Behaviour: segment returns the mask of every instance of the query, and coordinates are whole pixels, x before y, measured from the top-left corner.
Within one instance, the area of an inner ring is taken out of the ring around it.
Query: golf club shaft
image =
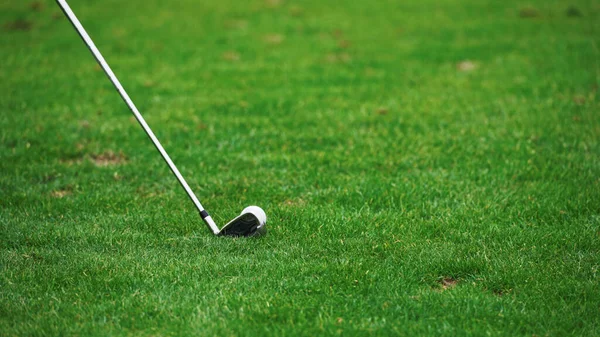
[[[162,156],[165,161],[200,213],[204,221],[214,234],[218,234],[219,230],[215,223],[205,210],[185,180],[144,119],[103,57],[73,12],[68,4],[65,0],[56,0],[59,5],[82,39],[94,56],[114,86],[137,120]]]

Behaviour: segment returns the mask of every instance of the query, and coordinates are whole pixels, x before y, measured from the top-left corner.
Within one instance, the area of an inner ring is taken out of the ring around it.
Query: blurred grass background
[[[269,218],[269,236],[256,240],[211,238],[178,184],[53,1],[0,2],[0,110],[0,188],[3,192],[0,202],[0,330],[6,335],[337,335],[599,335],[598,296],[600,175],[598,98],[600,5],[594,1],[276,1],[73,1],[69,3],[212,217],[221,225],[250,203],[264,207]]]

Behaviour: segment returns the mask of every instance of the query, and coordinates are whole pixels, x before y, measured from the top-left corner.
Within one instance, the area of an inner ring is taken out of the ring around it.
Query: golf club
[[[58,4],[78,33],[108,77],[141,126],[162,156],[164,160],[200,213],[201,218],[215,235],[226,236],[256,236],[266,234],[266,214],[259,206],[250,206],[245,208],[240,215],[232,220],[219,230],[213,219],[203,207],[181,174],[148,125],[99,51],[92,40],[89,36],[68,4],[65,0],[56,0]]]

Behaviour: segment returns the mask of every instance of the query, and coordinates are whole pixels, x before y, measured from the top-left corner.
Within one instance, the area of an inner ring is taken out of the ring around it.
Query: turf
[[[2,1],[0,7],[0,336],[50,335],[240,335],[465,335],[519,336],[600,335],[600,100],[600,6],[593,0],[554,1],[432,0],[406,1],[163,1],[71,0],[73,8],[196,193],[221,226],[249,204],[261,205],[267,212],[269,235],[255,239],[214,238],[54,2]]]

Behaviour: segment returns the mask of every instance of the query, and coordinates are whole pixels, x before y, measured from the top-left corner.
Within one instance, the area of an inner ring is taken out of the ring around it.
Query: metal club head
[[[238,216],[225,225],[218,233],[219,236],[260,236],[266,234],[266,222],[267,220],[265,212],[258,206],[249,206],[244,209],[239,216]]]

